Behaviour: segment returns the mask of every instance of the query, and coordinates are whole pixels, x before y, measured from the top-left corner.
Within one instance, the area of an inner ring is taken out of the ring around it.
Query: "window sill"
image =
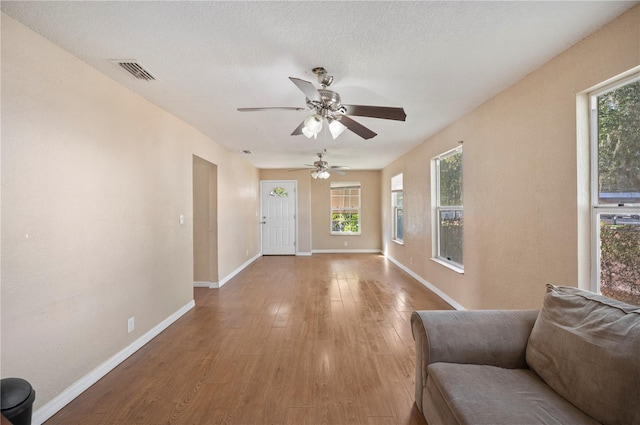
[[[333,233],[333,232],[329,234],[332,236],[359,236],[362,234],[360,233]]]
[[[404,245],[404,242],[402,241],[397,240],[393,239],[392,238],[392,242],[393,242],[399,245]]]
[[[431,260],[455,272],[459,274],[464,274],[464,269],[447,262],[437,258],[431,258]]]

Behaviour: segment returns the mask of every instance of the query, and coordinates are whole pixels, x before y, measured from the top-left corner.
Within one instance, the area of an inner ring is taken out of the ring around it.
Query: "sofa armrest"
[[[476,310],[472,311],[413,311],[411,318],[412,332],[415,343],[416,359],[415,371],[416,403],[422,412],[422,392],[427,380],[427,366],[432,363],[439,362],[491,365],[506,368],[526,368],[525,354],[528,339],[538,314],[538,310]]]

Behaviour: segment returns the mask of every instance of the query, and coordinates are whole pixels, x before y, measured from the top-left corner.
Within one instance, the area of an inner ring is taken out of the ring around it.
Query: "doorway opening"
[[[194,261],[193,270],[194,286],[199,287],[218,288],[218,237],[217,196],[217,165],[194,155],[193,160],[193,257]]]

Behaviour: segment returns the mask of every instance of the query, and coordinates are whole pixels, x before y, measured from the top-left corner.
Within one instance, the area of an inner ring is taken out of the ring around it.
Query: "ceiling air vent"
[[[141,64],[134,60],[113,60],[112,62],[118,65],[138,80],[153,81],[158,79],[141,65]]]

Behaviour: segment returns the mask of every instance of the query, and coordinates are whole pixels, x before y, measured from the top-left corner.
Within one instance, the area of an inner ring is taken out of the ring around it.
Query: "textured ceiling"
[[[356,169],[379,169],[426,140],[430,136],[512,84],[620,14],[638,2],[597,1],[455,2],[249,2],[180,1],[176,2],[1,1],[1,10],[112,78],[190,124],[239,155],[244,148],[254,152],[244,157],[259,168],[298,168],[315,160],[315,152],[326,147],[329,164],[346,165]],[[304,96],[287,77],[293,76],[317,83],[311,68],[323,65],[335,79],[331,88],[340,94],[344,103],[404,107],[407,114],[406,122],[356,117],[357,121],[379,134],[367,141],[347,131],[335,141],[329,137],[316,140],[290,135],[309,112],[281,111],[238,113],[237,107],[282,106],[304,106]],[[112,59],[135,59],[160,79],[154,82],[138,81],[112,63]]]

